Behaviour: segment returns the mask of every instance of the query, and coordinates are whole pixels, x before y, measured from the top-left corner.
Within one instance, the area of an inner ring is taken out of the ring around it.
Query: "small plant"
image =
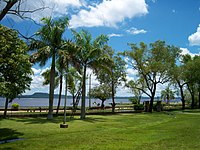
[[[20,105],[17,103],[13,103],[12,105],[12,109],[17,110],[18,110]]]
[[[135,104],[134,106],[134,110],[137,110],[135,111],[140,110],[144,110],[144,105],[142,104]]]

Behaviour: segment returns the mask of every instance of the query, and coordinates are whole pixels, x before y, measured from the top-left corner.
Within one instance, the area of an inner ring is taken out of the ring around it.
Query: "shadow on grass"
[[[17,118],[11,119],[10,117],[10,120],[13,120],[17,122],[22,122],[26,124],[40,124],[53,123],[57,124],[61,122],[62,122],[62,118],[58,117],[53,118],[55,119],[49,120],[45,117],[41,117],[37,118],[33,117],[26,117],[28,118],[25,117],[23,118],[19,118],[15,119]]]
[[[9,140],[15,139],[19,139],[21,135],[22,137],[23,133],[19,132],[18,132],[15,130],[7,128],[1,128],[0,131],[0,141]]]

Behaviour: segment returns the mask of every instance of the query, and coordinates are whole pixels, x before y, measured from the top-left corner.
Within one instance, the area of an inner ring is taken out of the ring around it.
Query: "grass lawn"
[[[0,149],[29,150],[34,150],[44,149],[48,150],[52,149],[75,150],[83,149],[90,150],[102,149],[109,150],[127,149],[134,150],[132,149],[140,150],[144,149],[149,150],[177,150],[187,150],[200,149],[200,111],[194,111],[181,112],[168,113],[136,114],[122,114],[102,116],[100,115],[93,115],[89,116],[83,121],[78,119],[78,117],[68,122],[69,128],[65,129],[59,128],[63,118],[61,117],[56,118],[52,121],[46,120],[46,118],[20,118],[0,119],[0,141],[15,138],[22,138],[25,140],[20,140],[8,143],[0,144]]]

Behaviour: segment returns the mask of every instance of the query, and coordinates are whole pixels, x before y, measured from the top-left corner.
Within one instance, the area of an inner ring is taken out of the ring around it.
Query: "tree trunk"
[[[200,92],[199,90],[198,95],[199,103],[198,107],[200,110]]]
[[[73,102],[73,109],[75,109],[75,98],[76,98],[73,92],[72,96]]]
[[[7,97],[6,99],[4,112],[4,118],[6,118],[7,114],[7,112],[9,100]]]
[[[194,92],[191,93],[192,100],[191,109],[194,109],[195,103],[195,99]]]
[[[151,97],[150,101],[149,112],[152,112],[153,108],[153,104],[156,90],[156,84],[152,85],[154,86],[152,92],[151,91],[151,96],[150,99]]]
[[[2,9],[4,10],[0,12],[0,21],[3,19],[8,12],[13,6],[14,5],[16,4],[18,0],[9,0],[6,5],[4,9]]]
[[[101,109],[104,109],[104,104],[105,100],[100,100],[102,101],[101,105]]]
[[[181,95],[182,106],[182,110],[186,109],[185,108],[185,99],[183,89],[183,85],[181,85],[178,81],[178,85],[180,89]]]
[[[115,96],[114,87],[113,78],[112,81],[112,113],[115,113],[115,104],[116,106],[115,100]]]
[[[85,85],[86,79],[86,64],[84,67],[83,78],[82,93],[81,109],[81,114],[80,119],[85,119],[85,112],[86,114],[85,105],[85,100],[86,96],[85,98],[86,92],[86,83]]]
[[[191,105],[191,109],[194,109],[194,99],[195,101],[194,94],[194,90],[193,86],[191,87],[190,88],[189,84],[187,84],[188,89],[190,93],[192,101]]]
[[[152,112],[153,108],[153,106],[154,96],[153,96],[151,97],[150,98],[150,103],[149,108],[149,112]]]
[[[47,119],[53,119],[53,107],[54,93],[54,89],[55,75],[55,49],[54,52],[52,56],[52,63],[51,67],[50,80],[50,85],[49,92],[50,90],[49,97],[49,110],[48,114]]]
[[[61,72],[60,79],[60,83],[59,96],[58,103],[57,107],[56,116],[58,116],[58,114],[60,106],[62,94],[62,84],[63,80],[62,82],[63,78],[63,77]]]

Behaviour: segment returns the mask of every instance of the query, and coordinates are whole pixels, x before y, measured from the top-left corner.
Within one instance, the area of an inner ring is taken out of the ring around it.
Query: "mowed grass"
[[[194,112],[186,112],[161,113],[143,114],[145,113],[137,114],[122,114],[102,116],[102,115],[87,116],[87,119],[83,120],[79,120],[78,117],[68,122],[69,128],[63,129],[59,127],[62,122],[62,117],[55,118],[53,121],[46,120],[46,118],[13,118],[0,120],[0,140],[3,140],[15,138],[23,138],[23,140],[8,143],[0,144],[0,149],[29,150],[37,150],[44,149],[48,150],[53,149],[60,150],[77,150],[81,149],[92,150],[96,150],[100,149],[105,150],[119,149],[142,150],[180,150],[200,149],[200,112]]]

